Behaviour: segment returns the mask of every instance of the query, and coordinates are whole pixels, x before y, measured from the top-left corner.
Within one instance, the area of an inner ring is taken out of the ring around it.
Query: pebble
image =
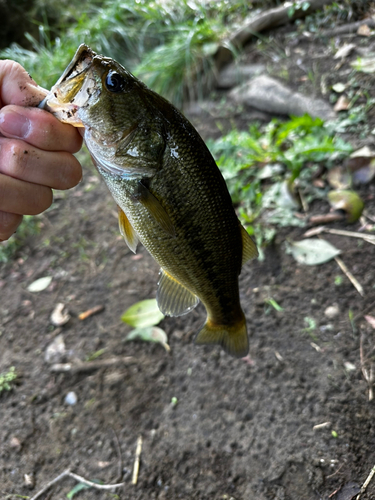
[[[47,347],[45,353],[44,358],[47,363],[51,364],[58,363],[62,361],[66,353],[65,345],[63,335],[59,333]]]
[[[65,398],[65,403],[72,406],[76,404],[78,399],[76,393],[72,391],[68,393]]]
[[[339,315],[340,313],[339,307],[336,303],[331,306],[327,307],[324,312],[325,316],[329,319],[333,319]]]

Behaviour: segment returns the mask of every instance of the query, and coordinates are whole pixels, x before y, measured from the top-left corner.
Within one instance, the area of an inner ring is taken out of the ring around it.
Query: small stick
[[[136,449],[134,465],[132,479],[132,484],[136,486],[138,479],[139,468],[140,462],[140,457],[142,449],[142,436],[139,436],[137,440],[137,445]]]
[[[335,260],[338,265],[343,272],[351,282],[361,296],[364,297],[364,291],[362,286],[361,285],[348,269],[343,261],[338,257],[334,257]]]
[[[62,473],[50,482],[29,500],[36,500],[55,484],[61,480],[66,477],[71,477],[79,482],[91,487],[101,490],[110,490],[114,488],[124,487],[125,483],[121,483],[110,485],[101,485],[90,481],[74,473],[67,469]]]
[[[59,363],[51,365],[50,370],[53,372],[61,373],[62,372],[68,372],[74,374],[79,373],[83,373],[107,367],[118,365],[128,365],[138,363],[131,355],[126,357],[114,357],[106,359],[86,362],[77,361],[73,363]]]
[[[338,473],[345,464],[344,462],[333,474],[326,476],[326,479],[333,477]],[[329,498],[332,496],[331,494]]]
[[[309,223],[313,225],[326,224],[332,222],[340,221],[344,219],[345,217],[346,216],[336,212],[331,212],[331,213],[313,216],[312,215],[309,219]]]
[[[359,500],[361,495],[364,493],[367,487],[375,474],[375,465],[371,470],[368,476],[362,486],[361,489],[360,493],[357,495],[356,500]]]
[[[373,397],[373,387],[374,377],[373,368],[374,367],[370,366],[370,374],[368,371],[365,366],[365,360],[363,350],[363,337],[364,339],[363,333],[360,338],[360,356],[361,370],[364,378],[368,385],[369,395],[368,394],[369,401],[372,401]]]
[[[314,236],[323,232],[338,235],[350,237],[362,239],[370,243],[375,244],[375,235],[367,234],[356,232],[349,231],[330,228],[325,227],[321,226],[320,227],[314,228],[307,231],[303,236],[308,237]]]
[[[111,431],[112,430],[114,436],[114,440],[116,447],[119,461],[118,464],[118,478],[119,482],[122,478],[123,476],[123,463],[121,449],[119,439],[117,434],[115,430],[112,427]]]
[[[328,421],[314,426],[313,425],[313,430],[316,430],[328,427],[331,425],[331,422]]]
[[[104,306],[102,305],[98,305],[84,312],[80,313],[78,317],[80,320],[84,320],[91,316],[100,312],[104,310]]]

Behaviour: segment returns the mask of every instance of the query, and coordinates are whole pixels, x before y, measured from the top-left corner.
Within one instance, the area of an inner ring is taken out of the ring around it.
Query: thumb
[[[22,66],[17,62],[10,60],[0,61],[0,106],[2,107],[9,104],[14,104],[22,106],[35,106],[46,96],[47,92],[46,90],[38,86],[36,83]]]

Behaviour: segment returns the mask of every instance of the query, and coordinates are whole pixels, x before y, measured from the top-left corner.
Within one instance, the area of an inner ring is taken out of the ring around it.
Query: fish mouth
[[[95,79],[89,76],[89,71],[93,64],[96,53],[91,50],[87,45],[81,43],[74,57],[57,82],[51,89],[47,96],[42,100],[38,107],[46,110],[55,115],[61,122],[70,124],[77,127],[83,127],[84,125],[77,115],[77,111],[88,103],[89,99],[97,89]]]

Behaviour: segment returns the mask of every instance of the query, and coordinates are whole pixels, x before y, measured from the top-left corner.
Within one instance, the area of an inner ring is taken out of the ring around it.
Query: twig
[[[330,213],[311,216],[309,219],[309,223],[312,225],[328,224],[329,223],[338,221],[342,221],[345,217],[346,216],[342,214],[337,212],[330,212]]]
[[[318,36],[327,37],[332,37],[343,34],[348,33],[356,33],[359,27],[363,25],[367,25],[369,27],[375,27],[375,21],[372,19],[365,19],[360,21],[336,27],[333,29],[323,30],[317,33]]]
[[[91,487],[101,490],[109,490],[121,487],[125,485],[125,483],[122,483],[110,485],[101,485],[90,481],[74,473],[67,469],[62,473],[54,479],[52,480],[43,488],[29,500],[36,500],[39,498],[55,484],[61,480],[66,477],[70,477],[74,479],[79,482]]]
[[[106,359],[88,362],[77,361],[72,363],[59,363],[51,365],[50,370],[53,372],[68,372],[73,374],[89,372],[90,371],[112,366],[119,365],[128,365],[137,363],[136,359],[130,356],[125,357],[114,357]]]
[[[361,316],[364,316],[374,308],[375,304],[375,302],[372,302],[370,306],[368,307],[363,311],[357,314],[353,319],[353,321],[357,321]]]
[[[362,334],[360,338],[360,356],[361,370],[364,378],[368,385],[368,389],[369,393],[368,395],[369,401],[373,401],[373,388],[374,376],[372,364],[370,368],[369,372],[365,366],[366,361],[364,356],[363,347],[363,341],[364,335]]]
[[[119,440],[116,432],[112,427],[112,431],[114,436],[114,440],[116,447],[119,460],[118,465],[118,478],[119,482],[122,478],[123,476],[123,463],[121,449]]]
[[[78,317],[80,320],[84,320],[91,316],[100,312],[104,310],[104,306],[102,305],[98,305],[84,312],[80,313]]]
[[[342,230],[323,227],[319,227],[308,230],[303,236],[308,237],[314,236],[323,232],[338,235],[350,237],[362,239],[370,243],[375,244],[375,235],[366,234],[362,233]]]
[[[326,479],[328,479],[336,475],[342,468],[345,464],[345,461],[335,472],[327,476],[326,475]]]
[[[133,471],[132,480],[132,484],[136,486],[138,479],[139,468],[140,462],[140,457],[142,449],[142,435],[138,436],[135,458]]]
[[[318,430],[320,429],[329,427],[331,424],[332,423],[328,421],[320,424],[315,424],[317,425],[313,426],[313,430]]]
[[[360,493],[357,495],[356,500],[359,500],[361,496],[365,491],[370,482],[375,474],[375,467],[374,465],[362,486],[361,489]]]
[[[348,269],[343,261],[338,257],[334,257],[335,260],[343,272],[351,282],[361,296],[364,297],[364,291],[362,286],[361,285]]]

